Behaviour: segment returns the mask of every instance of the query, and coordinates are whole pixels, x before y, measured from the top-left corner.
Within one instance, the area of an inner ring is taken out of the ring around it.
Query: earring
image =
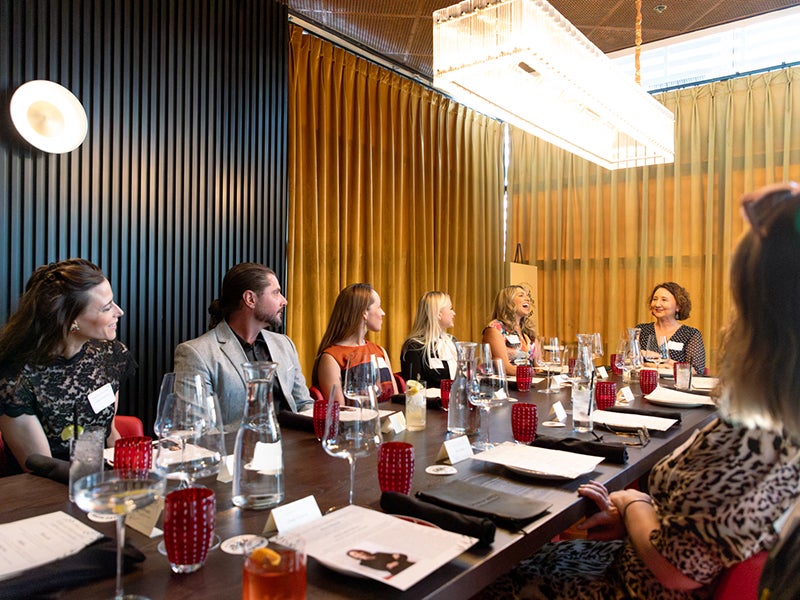
[[[76,321],[73,321],[73,322],[70,328],[70,332],[75,333],[80,331],[80,328]]]
[[[676,320],[680,320],[680,314],[677,310],[676,313]]]

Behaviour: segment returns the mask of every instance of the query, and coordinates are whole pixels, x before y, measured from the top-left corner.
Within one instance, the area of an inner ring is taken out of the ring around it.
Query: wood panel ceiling
[[[285,0],[290,12],[305,20],[358,46],[366,48],[390,62],[427,80],[432,80],[432,14],[435,10],[455,4],[457,0]],[[798,0],[642,0],[642,28],[643,44],[799,5]],[[549,0],[554,7],[605,53],[633,47],[636,11],[634,0]]]

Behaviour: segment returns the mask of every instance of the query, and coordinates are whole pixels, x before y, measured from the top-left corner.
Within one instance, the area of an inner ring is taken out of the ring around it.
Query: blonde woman
[[[457,365],[457,355],[454,337],[445,332],[454,325],[455,312],[449,295],[440,291],[431,291],[424,294],[419,301],[413,327],[401,350],[401,368],[403,377],[407,379],[420,379],[426,382],[427,387],[439,387],[442,379],[454,379]]]
[[[496,296],[492,320],[483,331],[482,342],[490,344],[493,358],[503,360],[507,375],[516,375],[516,366],[522,364],[527,364],[535,353],[535,344],[537,335],[533,323],[533,302],[529,292],[524,286],[512,285],[501,290]]]

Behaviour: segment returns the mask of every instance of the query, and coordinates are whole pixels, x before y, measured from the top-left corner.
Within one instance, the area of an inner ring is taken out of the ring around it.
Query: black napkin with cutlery
[[[615,406],[604,410],[611,412],[634,414],[646,416],[663,418],[676,420],[679,424],[681,421],[681,412],[664,410],[630,407]]]
[[[544,501],[495,490],[488,487],[474,484],[459,480],[454,480],[446,484],[425,491],[417,492],[416,497],[442,507],[471,515],[491,519],[495,524],[513,531],[519,530],[525,525],[548,511],[552,505]]]
[[[60,483],[68,484],[69,480],[69,471],[70,465],[69,461],[55,458],[39,454],[30,454],[25,462],[26,468],[34,474],[51,479]]]
[[[58,590],[83,585],[90,581],[114,577],[116,573],[116,540],[105,536],[71,556],[31,569],[13,578],[0,582],[0,599],[23,599],[50,598],[52,593]],[[144,553],[126,542],[123,552],[123,572],[130,572],[135,564],[145,561]]]
[[[449,531],[473,537],[478,539],[478,545],[487,546],[493,544],[497,526],[489,519],[465,515],[421,501],[401,493],[395,492],[383,492],[380,503],[381,508],[387,513],[407,516],[422,519]]]
[[[616,442],[609,443],[596,441],[584,440],[576,438],[560,438],[548,436],[537,435],[531,446],[595,456],[602,456],[607,462],[618,464],[626,464],[628,457],[627,450],[624,444]]]

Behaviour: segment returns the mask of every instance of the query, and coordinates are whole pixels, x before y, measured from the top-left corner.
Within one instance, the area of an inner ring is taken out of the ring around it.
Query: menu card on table
[[[328,568],[346,574],[378,580],[400,590],[407,589],[475,544],[475,538],[412,522],[390,515],[354,505],[349,505],[272,539],[291,547],[297,538],[304,540],[306,553]]]
[[[595,425],[603,425],[613,430],[636,430],[645,427],[649,430],[658,431],[666,431],[675,424],[678,420],[668,418],[647,416],[645,415],[597,410],[592,413]]]
[[[66,513],[59,511],[0,525],[0,580],[9,578],[29,569],[75,554],[91,543],[101,538],[102,534]]]
[[[491,449],[475,455],[473,459],[496,463],[514,469],[518,469],[526,472],[567,479],[573,479],[593,471],[602,460],[603,456],[593,456],[518,444],[511,442],[504,442]]]

